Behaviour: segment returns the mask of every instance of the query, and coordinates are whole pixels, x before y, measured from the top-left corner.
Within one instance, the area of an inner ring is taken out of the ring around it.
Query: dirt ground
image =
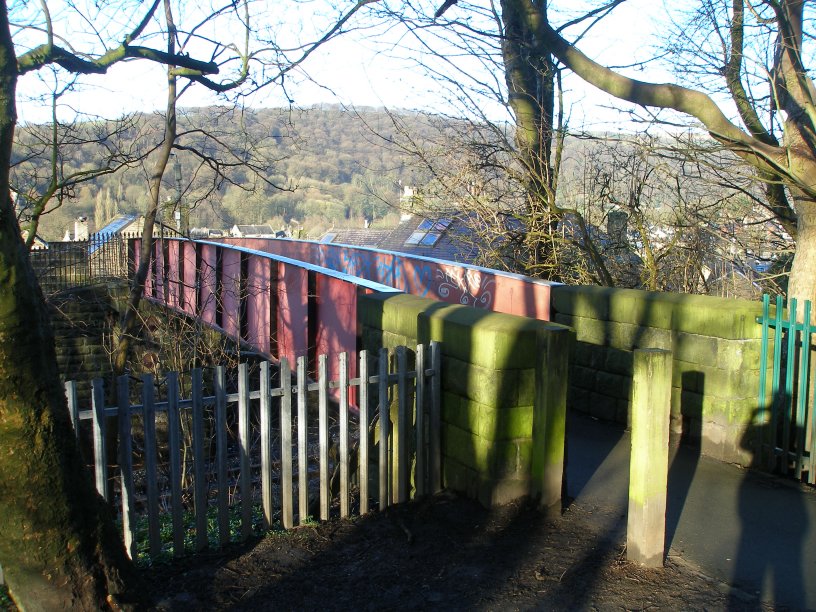
[[[149,587],[150,608],[162,610],[411,610],[423,609],[466,610],[722,610],[757,610],[763,607],[752,597],[708,577],[681,559],[669,556],[665,568],[648,570],[625,561],[625,517],[618,517],[616,533],[601,533],[594,527],[599,509],[570,505],[560,516],[548,517],[520,502],[490,512],[470,500],[443,493],[427,500],[349,520],[339,520],[274,533],[244,545],[142,570]]]

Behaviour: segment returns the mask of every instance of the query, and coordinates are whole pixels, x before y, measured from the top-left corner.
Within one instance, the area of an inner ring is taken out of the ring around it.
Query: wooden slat
[[[272,433],[271,402],[270,391],[271,387],[270,376],[270,363],[266,361],[260,364],[260,418],[261,440],[261,482],[264,528],[269,529],[273,522],[273,481],[272,458]]]
[[[280,386],[283,393],[280,404],[281,452],[281,520],[284,528],[288,529],[294,526],[293,517],[293,501],[292,497],[293,485],[293,473],[292,464],[293,460],[292,445],[292,391],[291,370],[289,362],[284,356],[280,363]]]
[[[407,371],[407,351],[405,346],[398,346],[395,351],[398,377],[397,388],[398,406],[396,446],[397,464],[397,482],[395,502],[402,503],[407,502],[409,498],[409,478],[410,472],[409,435],[408,437],[410,412],[408,404]]]
[[[159,499],[157,479],[158,470],[156,449],[157,445],[156,440],[155,405],[153,376],[148,374],[142,377],[142,409],[144,436],[144,461],[146,480],[146,487],[148,526],[148,537],[150,556],[157,556],[161,551],[161,546],[159,515]]]
[[[325,521],[329,519],[330,496],[329,465],[328,390],[327,356],[321,354],[318,358],[319,410],[319,450],[320,500],[320,519]]]
[[[76,441],[79,443],[80,435],[79,414],[79,410],[77,394],[77,388],[76,381],[66,381],[64,385],[67,403]]]
[[[97,491],[106,501],[110,503],[110,488],[108,483],[107,462],[106,426],[104,410],[104,384],[102,378],[93,378],[92,383],[92,425],[94,448],[95,482]]]
[[[117,398],[119,433],[119,460],[123,530],[124,542],[126,552],[131,559],[136,559],[135,496],[133,473],[132,436],[129,394],[128,375],[117,376]]]
[[[390,479],[389,452],[390,422],[390,408],[388,398],[388,351],[385,347],[379,350],[378,368],[379,372],[378,391],[380,431],[379,466],[379,510],[384,510],[388,507],[390,498],[388,487]]]
[[[436,341],[432,341],[430,346],[431,352],[431,368],[433,372],[431,382],[431,392],[429,422],[429,481],[430,493],[435,494],[441,490],[441,345]]]
[[[226,376],[224,366],[218,366],[215,371],[214,383],[215,403],[215,422],[216,444],[217,502],[218,522],[219,544],[224,547],[230,540],[228,497],[227,444],[226,404]]]
[[[426,476],[426,456],[425,405],[424,401],[426,392],[425,377],[425,345],[419,344],[416,348],[416,386],[415,399],[416,421],[416,456],[415,479],[416,493],[419,498],[426,494],[425,480]]]
[[[297,358],[297,416],[298,438],[298,481],[299,503],[299,524],[303,526],[308,516],[308,485],[307,424],[307,391],[306,358],[302,356]]]
[[[339,354],[339,417],[340,477],[340,512],[341,518],[346,518],[350,512],[349,451],[348,438],[349,434],[348,421],[348,357],[346,351]]]
[[[250,410],[248,365],[242,362],[239,366],[238,381],[239,394],[238,413],[238,419],[240,471],[241,527],[241,539],[246,541],[252,534],[252,527],[251,523],[252,513],[252,484],[250,448]]]
[[[200,551],[206,549],[208,545],[207,522],[207,512],[208,508],[206,474],[206,459],[204,449],[203,374],[201,368],[196,368],[191,371],[192,448],[193,452],[194,500],[195,524],[196,535],[195,540],[195,550]]]
[[[370,420],[369,411],[369,379],[368,354],[366,350],[361,350],[359,354],[359,448],[358,456],[359,460],[359,491],[360,499],[359,506],[361,515],[368,513],[369,480],[369,424]]]
[[[170,485],[171,489],[171,510],[173,530],[174,556],[179,557],[184,554],[184,536],[182,494],[181,479],[182,481],[181,444],[178,399],[179,390],[177,373],[171,371],[167,376],[168,428]]]

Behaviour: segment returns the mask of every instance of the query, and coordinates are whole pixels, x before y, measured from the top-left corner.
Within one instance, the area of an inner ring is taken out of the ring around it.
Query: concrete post
[[[650,567],[661,567],[664,561],[670,409],[671,400],[672,352],[660,349],[640,349],[634,351],[633,391],[629,497],[627,535],[627,558],[631,561]]]
[[[566,407],[570,354],[575,334],[571,329],[563,327],[549,327],[538,331],[537,340],[537,357],[532,433],[533,443],[530,496],[538,499],[540,508],[552,508],[561,501],[565,454],[566,420]]]

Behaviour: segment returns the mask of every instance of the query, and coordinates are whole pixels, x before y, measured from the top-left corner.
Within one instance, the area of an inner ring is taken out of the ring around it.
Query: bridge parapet
[[[224,238],[217,242],[246,246],[256,250],[299,260],[392,287],[413,295],[432,298],[443,302],[459,304],[547,321],[551,320],[550,297],[551,287],[559,284],[515,274],[457,262],[445,261],[409,254],[361,247],[288,239],[238,239]]]
[[[342,352],[357,355],[357,296],[363,293],[401,293],[392,287],[309,263],[238,245],[176,239],[156,240],[153,258],[145,286],[145,297],[200,319],[234,339],[247,343],[266,356],[278,359],[285,357],[293,362],[304,355],[312,362],[317,354],[338,354]],[[336,376],[337,363],[330,363],[330,375]],[[139,252],[138,240],[133,242],[131,254]],[[131,267],[136,260],[131,255]]]

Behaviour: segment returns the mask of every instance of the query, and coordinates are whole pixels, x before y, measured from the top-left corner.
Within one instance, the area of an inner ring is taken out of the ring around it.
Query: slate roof
[[[129,228],[139,217],[135,214],[122,214],[117,216],[101,228],[94,233],[98,234],[117,234]]]
[[[472,263],[477,255],[476,236],[462,219],[450,214],[440,213],[432,217],[413,216],[401,222],[395,229],[333,229],[325,233],[320,241],[326,243],[343,244],[369,247],[465,263]]]

